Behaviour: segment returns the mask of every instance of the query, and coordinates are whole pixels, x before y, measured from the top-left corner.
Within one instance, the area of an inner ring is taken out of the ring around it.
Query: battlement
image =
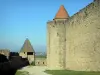
[[[47,24],[51,24],[49,25],[54,24],[56,25],[57,24],[66,24],[67,20],[56,20],[58,21],[54,20],[52,21],[47,22]]]
[[[93,0],[95,1],[91,3],[85,7],[83,9],[79,10],[80,11],[76,13],[70,17],[66,20],[59,20],[55,21],[57,20],[49,21],[48,20],[47,24],[56,24],[54,25],[59,24],[65,24],[72,21],[75,22],[78,22],[79,23],[89,17],[87,16],[92,14],[90,13],[92,12],[96,12],[91,10],[95,9],[100,3],[100,0]],[[73,20],[74,20],[75,21],[73,21]]]
[[[74,22],[77,22],[77,23],[82,23],[82,21],[84,21],[86,18],[88,18],[89,15],[91,15],[92,16],[93,13],[95,13],[96,14],[96,12],[94,11],[94,8],[95,10],[98,10],[98,6],[100,6],[99,3],[100,3],[100,0],[96,0],[94,2],[91,3],[82,9],[80,11],[74,14],[74,15],[68,18],[68,20],[67,20],[67,24],[68,22],[74,23]],[[98,2],[97,1],[98,1]],[[99,2],[99,3],[98,2]]]

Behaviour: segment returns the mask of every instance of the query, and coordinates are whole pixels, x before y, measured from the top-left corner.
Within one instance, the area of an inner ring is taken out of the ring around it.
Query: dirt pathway
[[[48,74],[44,72],[46,70],[46,66],[28,66],[23,68],[19,71],[25,71],[29,72],[30,75],[50,75],[52,74]]]

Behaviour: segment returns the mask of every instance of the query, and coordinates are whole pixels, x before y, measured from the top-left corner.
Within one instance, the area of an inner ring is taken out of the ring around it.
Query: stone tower
[[[24,58],[28,58],[28,59],[30,63],[34,61],[35,61],[35,52],[29,40],[27,39],[29,38],[27,38],[24,43],[20,51],[19,55],[23,57]]]
[[[53,21],[48,22],[47,25],[47,45],[48,43],[47,48],[47,63],[48,69],[64,69],[65,67],[65,55],[66,51],[65,53],[66,48],[65,50],[66,46],[65,48],[66,44],[66,34],[65,36],[66,32],[65,34],[66,31],[65,26],[66,22],[69,17],[69,16],[63,5],[61,5],[60,8],[57,13],[54,19],[53,20]]]
[[[47,47],[47,63],[48,69],[65,69],[69,70],[84,71],[100,71],[100,0],[93,0],[95,1],[91,3],[85,7],[75,14],[73,16],[69,17],[67,12],[65,11],[64,6],[61,6],[53,21],[48,22],[47,29],[48,29],[47,36],[47,42],[48,40]]]

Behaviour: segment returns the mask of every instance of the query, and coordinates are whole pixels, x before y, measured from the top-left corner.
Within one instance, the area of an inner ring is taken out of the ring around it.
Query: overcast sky
[[[28,38],[30,41],[33,47],[37,52],[40,51],[46,51],[46,25],[48,21],[48,20],[52,20],[55,16],[60,6],[60,5],[64,5],[64,6],[69,14],[71,16],[87,5],[93,1],[94,0],[0,0],[0,49],[4,49],[6,48],[11,50],[12,51],[19,51],[23,44],[26,38]]]

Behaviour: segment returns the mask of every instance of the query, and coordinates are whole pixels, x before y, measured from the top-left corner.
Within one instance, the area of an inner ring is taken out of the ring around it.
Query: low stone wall
[[[47,65],[46,58],[35,58],[35,65],[38,66],[46,66]]]
[[[10,50],[6,49],[0,49],[0,54],[2,54],[6,56],[8,58],[9,58]]]

